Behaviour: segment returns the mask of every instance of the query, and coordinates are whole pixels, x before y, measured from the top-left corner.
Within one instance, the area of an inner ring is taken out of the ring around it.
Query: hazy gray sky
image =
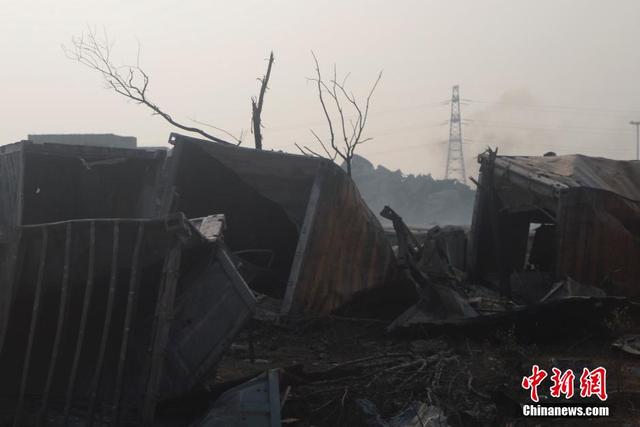
[[[462,106],[462,118],[470,120],[462,132],[470,139],[465,148],[468,168],[474,170],[475,157],[486,145],[499,146],[502,153],[539,154],[552,149],[561,154],[578,152],[616,158],[634,158],[634,134],[627,121],[640,118],[640,0],[590,0],[418,1],[400,0],[284,1],[180,1],[160,0],[98,1],[76,0],[3,2],[0,17],[0,118],[0,144],[23,140],[28,133],[73,133],[106,132],[137,136],[141,145],[164,145],[172,128],[140,106],[130,103],[106,89],[98,75],[66,58],[61,48],[89,25],[106,28],[115,44],[114,59],[126,63],[134,62],[138,40],[142,47],[141,65],[151,76],[150,94],[153,100],[183,122],[195,117],[234,132],[249,128],[250,97],[258,92],[257,77],[264,73],[268,52],[273,49],[276,59],[263,113],[265,147],[295,152],[294,142],[313,143],[309,128],[326,131],[314,88],[305,78],[314,72],[310,49],[315,51],[327,72],[335,61],[339,70],[350,71],[353,90],[363,96],[381,68],[385,73],[373,100],[368,135],[375,138],[361,149],[372,162],[414,173],[444,174],[448,128],[438,124],[448,120],[449,106],[440,103],[450,97],[452,84],[460,84],[462,97],[471,101]]]

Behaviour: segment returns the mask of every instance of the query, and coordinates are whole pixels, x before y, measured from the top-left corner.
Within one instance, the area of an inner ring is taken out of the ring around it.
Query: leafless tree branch
[[[302,154],[307,156],[314,157],[325,158],[323,155],[316,152],[311,149],[307,146],[301,146],[297,143],[294,143],[297,148],[299,149]]]
[[[310,130],[310,131],[315,138],[319,143],[323,149],[326,154],[327,158],[332,159],[330,160],[335,161],[336,158],[339,153],[340,152],[335,151],[332,153],[329,151],[327,147],[319,136],[312,130]]]
[[[225,134],[236,142],[236,145],[240,146],[244,141],[243,142],[244,134],[245,130],[241,130],[239,136],[237,136],[229,132],[224,129],[217,127],[211,124],[194,119],[191,119],[191,121],[197,124],[211,128],[219,131]]]
[[[347,168],[347,172],[351,177],[351,164],[357,147],[362,144],[373,138],[363,136],[367,123],[371,98],[383,76],[381,71],[370,90],[364,104],[358,101],[353,93],[347,90],[346,85],[349,73],[339,82],[338,78],[337,67],[333,66],[333,78],[328,81],[324,80],[320,70],[319,62],[313,50],[311,53],[314,60],[316,76],[307,80],[314,82],[317,88],[318,96],[327,124],[329,132],[328,142],[323,141],[314,130],[310,131],[322,147],[327,157],[333,161],[339,157],[343,160]],[[334,116],[337,116],[338,126],[334,125],[334,120],[329,110],[326,97],[327,95],[334,110]],[[307,147],[302,148],[296,144],[303,154],[318,156],[317,152],[311,150]],[[345,106],[352,110],[356,120],[351,119],[347,120],[347,111]],[[336,126],[341,135],[336,136]],[[341,141],[337,142],[338,137]]]
[[[229,143],[198,128],[187,126],[178,122],[168,113],[148,98],[148,91],[150,79],[148,75],[140,66],[140,48],[138,44],[138,52],[135,66],[115,65],[111,59],[111,52],[114,44],[110,42],[106,30],[103,31],[103,37],[99,38],[95,29],[89,27],[86,32],[77,37],[73,37],[69,48],[63,46],[64,53],[71,59],[99,73],[104,80],[107,86],[118,94],[127,98],[150,109],[153,115],[158,115],[174,126],[185,131],[196,133],[212,141],[227,144]],[[230,136],[230,133],[219,128],[212,127]],[[242,139],[233,138],[237,141]]]

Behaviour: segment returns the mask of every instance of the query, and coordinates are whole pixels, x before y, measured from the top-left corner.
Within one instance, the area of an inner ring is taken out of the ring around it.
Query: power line
[[[561,105],[539,105],[523,104],[494,101],[487,101],[468,99],[462,99],[462,103],[492,105],[497,105],[515,108],[541,110],[554,110],[572,112],[585,112],[598,113],[621,114],[635,114],[640,113],[640,110],[629,110],[585,107]]]
[[[407,131],[419,130],[433,128],[441,127],[447,125],[449,121],[442,121],[442,122],[427,124],[417,124],[387,128],[384,128],[377,131],[371,131],[367,133],[373,134],[375,139],[379,136],[386,136],[393,135],[397,133],[401,133]],[[314,144],[315,142],[311,141],[299,143],[303,145],[308,144]],[[288,144],[283,147],[295,147],[295,144]]]
[[[419,104],[411,106],[399,107],[392,108],[381,110],[372,110],[369,114],[370,116],[374,116],[396,112],[434,108],[442,107],[447,105],[449,100],[439,101],[439,102]],[[279,132],[303,128],[308,128],[314,126],[320,126],[326,124],[326,121],[322,121],[318,120],[318,121],[280,126],[270,127],[266,130],[270,132]]]
[[[415,149],[419,149],[426,148],[431,146],[444,145],[449,141],[440,141],[438,142],[430,143],[426,144],[422,143],[402,147],[391,148],[393,149],[380,150],[368,152],[368,154],[380,154],[392,152],[400,152],[411,151]]]
[[[610,128],[601,128],[579,127],[542,127],[530,126],[526,124],[519,123],[485,120],[467,120],[464,122],[469,122],[472,124],[477,123],[484,127],[495,127],[519,130],[535,130],[557,132],[569,132],[614,134],[629,135],[631,132]]]

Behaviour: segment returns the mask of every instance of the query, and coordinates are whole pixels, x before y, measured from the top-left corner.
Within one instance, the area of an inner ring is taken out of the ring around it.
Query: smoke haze
[[[2,144],[24,139],[28,133],[72,133],[105,132],[137,136],[142,145],[164,145],[171,127],[144,109],[106,90],[98,75],[66,58],[60,47],[89,25],[107,29],[114,43],[114,56],[119,63],[134,63],[140,41],[142,65],[151,76],[150,94],[154,101],[184,122],[195,119],[209,122],[235,133],[249,129],[250,97],[258,92],[257,77],[263,74],[270,49],[276,58],[263,112],[265,147],[296,153],[295,143],[314,143],[309,128],[326,133],[314,87],[305,80],[314,72],[310,51],[314,49],[327,73],[335,62],[340,70],[351,73],[350,82],[357,96],[363,96],[381,68],[385,74],[374,97],[367,136],[375,137],[359,152],[377,166],[442,177],[444,173],[449,105],[452,85],[460,84],[467,168],[472,175],[477,168],[475,156],[487,146],[499,147],[501,153],[528,154],[581,152],[585,154],[629,159],[635,155],[634,135],[627,121],[640,118],[640,52],[636,45],[640,35],[640,2],[633,0],[606,2],[597,0],[463,1],[399,1],[365,0],[310,2],[294,1],[188,1],[157,0],[94,2],[75,0],[4,2],[0,17],[2,64],[0,71]]]

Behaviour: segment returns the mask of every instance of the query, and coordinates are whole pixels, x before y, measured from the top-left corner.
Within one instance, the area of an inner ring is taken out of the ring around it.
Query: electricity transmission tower
[[[466,183],[466,176],[463,152],[460,108],[459,86],[453,86],[451,102],[451,112],[449,136],[448,151],[445,175],[445,179],[456,179],[462,183]]]

